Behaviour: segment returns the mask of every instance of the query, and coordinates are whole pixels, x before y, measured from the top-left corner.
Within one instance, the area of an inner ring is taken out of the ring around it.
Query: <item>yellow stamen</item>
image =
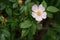
[[[35,13],[39,16],[42,14],[40,13],[42,12],[38,11]]]

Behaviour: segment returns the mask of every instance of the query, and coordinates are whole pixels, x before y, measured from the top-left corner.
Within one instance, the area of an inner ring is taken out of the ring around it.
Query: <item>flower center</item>
[[[42,12],[38,11],[35,13],[39,16],[42,14],[40,13]]]

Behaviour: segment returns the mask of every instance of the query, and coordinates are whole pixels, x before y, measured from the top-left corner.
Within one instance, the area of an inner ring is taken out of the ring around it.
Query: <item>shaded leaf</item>
[[[17,2],[16,4],[15,2],[13,5],[13,8],[17,8],[18,6]]]
[[[36,24],[37,26],[36,25],[37,30],[43,29],[42,28],[42,24]]]
[[[53,14],[51,13],[47,13],[47,15],[49,18],[53,18]]]
[[[22,22],[20,28],[29,28],[32,24],[33,23],[29,20],[24,20],[26,21]]]
[[[12,16],[12,9],[7,7],[6,9],[6,13],[10,16]]]
[[[27,35],[29,32],[29,30],[22,30],[22,34],[21,37],[23,37],[27,36]]]
[[[44,1],[43,0],[42,5],[46,8],[47,7],[47,3]]]

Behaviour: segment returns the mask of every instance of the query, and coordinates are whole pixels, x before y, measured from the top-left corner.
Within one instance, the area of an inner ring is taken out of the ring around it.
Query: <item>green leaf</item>
[[[14,20],[13,18],[8,18],[8,22],[10,23],[15,21]]]
[[[12,16],[12,9],[8,7],[6,9],[6,13],[10,16]]]
[[[21,9],[20,7],[21,12],[19,13],[23,13],[25,9],[25,6],[21,6]]]
[[[21,37],[23,37],[27,36],[27,35],[29,32],[29,30],[22,30],[22,34]]]
[[[42,28],[42,24],[37,24],[37,28],[36,26],[37,30],[43,29]]]
[[[5,29],[6,30],[2,30],[5,37],[8,37],[6,38],[10,37],[10,35],[9,31]]]
[[[26,0],[25,3],[26,4],[30,3],[32,1],[30,0]]]
[[[15,2],[13,5],[13,8],[17,8],[18,6],[17,2],[16,4]]]
[[[1,29],[0,32],[0,40],[6,40],[7,39],[8,40],[10,37],[10,32],[6,29]]]
[[[17,2],[17,0],[8,0],[11,2]]]
[[[32,24],[33,23],[29,20],[24,20],[26,21],[22,22],[20,28],[29,28]]]
[[[17,19],[9,18],[8,21],[11,26],[11,30],[14,30],[18,24],[18,20]]]
[[[30,30],[33,35],[35,34],[36,30],[36,25],[34,24],[32,25]]]
[[[59,9],[53,6],[49,6],[47,9],[47,11],[51,12],[55,12],[59,11]]]
[[[0,40],[5,40],[4,34],[1,34]]]
[[[2,10],[7,6],[5,4],[1,3],[0,4],[0,10]]]
[[[47,16],[50,18],[54,17],[53,16],[53,14],[51,13],[47,13]]]
[[[34,35],[36,31],[36,27],[33,23],[33,27],[32,25],[30,29],[29,27],[28,39],[30,40],[33,40],[33,35]]]
[[[43,0],[42,5],[46,8],[47,7],[47,3],[44,1]]]
[[[11,30],[14,30],[18,24],[15,20],[14,22],[11,23]]]

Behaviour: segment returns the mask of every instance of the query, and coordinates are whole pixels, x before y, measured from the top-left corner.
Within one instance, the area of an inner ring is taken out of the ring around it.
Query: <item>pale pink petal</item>
[[[32,17],[34,18],[38,17],[37,16],[35,12],[32,12]]]
[[[33,5],[32,7],[32,11],[36,12],[38,10],[38,6],[37,5]]]
[[[41,11],[45,11],[45,9],[41,3],[39,6],[39,10]]]
[[[45,18],[46,20],[47,14],[46,12],[43,12],[42,15],[41,15],[44,20]]]
[[[40,17],[36,17],[36,19],[35,17],[36,21],[41,22],[42,20],[42,18]]]

